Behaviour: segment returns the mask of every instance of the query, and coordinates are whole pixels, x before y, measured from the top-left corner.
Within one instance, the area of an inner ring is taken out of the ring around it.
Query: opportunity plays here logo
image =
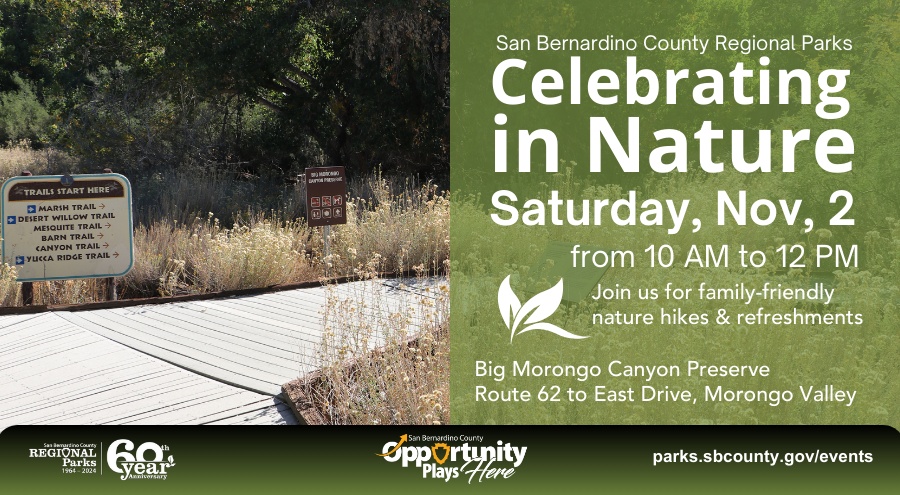
[[[531,330],[543,330],[551,332],[568,339],[582,339],[588,337],[573,334],[555,325],[543,321],[552,315],[558,308],[561,302],[563,294],[563,278],[557,284],[549,289],[535,295],[523,305],[510,287],[510,276],[507,276],[501,284],[498,291],[498,303],[502,318],[510,332],[510,344],[515,336]],[[517,332],[520,325],[524,327]]]
[[[484,440],[484,436],[448,435],[405,435],[400,436],[400,441],[390,441],[383,445],[381,454],[375,454],[391,463],[400,462],[402,467],[413,467],[421,469],[423,478],[442,479],[446,482],[464,476],[468,476],[468,482],[507,479],[513,476],[524,460],[527,448],[516,446],[498,439],[495,445],[480,445]],[[419,446],[410,443],[424,443]]]

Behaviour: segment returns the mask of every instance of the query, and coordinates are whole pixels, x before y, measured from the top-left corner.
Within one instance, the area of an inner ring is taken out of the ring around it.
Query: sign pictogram
[[[311,227],[346,224],[346,211],[343,207],[346,194],[346,179],[344,167],[317,167],[306,169],[306,187],[308,219],[308,223]]]

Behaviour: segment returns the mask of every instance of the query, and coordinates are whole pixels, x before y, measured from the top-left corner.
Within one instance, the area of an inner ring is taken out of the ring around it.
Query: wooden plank
[[[257,348],[266,348],[267,346],[250,345],[246,339],[222,334],[216,330],[202,327],[196,327],[177,318],[163,313],[153,312],[142,313],[140,317],[129,315],[123,315],[116,312],[121,310],[103,310],[91,313],[123,326],[134,325],[163,339],[176,341],[192,347],[209,348],[211,353],[213,349],[231,352],[240,348],[242,352],[261,359],[266,359],[269,353],[256,354]],[[235,341],[241,345],[234,346]]]
[[[232,298],[232,299],[217,301],[203,301],[202,304],[207,307],[214,308],[228,308],[234,311],[240,311],[246,314],[266,317],[267,314],[270,315],[267,319],[278,322],[280,328],[288,328],[301,331],[311,328],[316,328],[320,323],[321,317],[317,315],[312,315],[308,313],[294,313],[288,318],[275,318],[270,311],[267,311],[269,305],[252,304],[252,299],[242,298]],[[254,311],[261,307],[263,311]]]
[[[256,315],[268,315],[269,318],[284,322],[289,322],[295,319],[296,309],[283,303],[278,303],[254,299],[235,299],[231,301],[243,310]],[[384,320],[390,320],[394,318],[391,316],[401,310],[397,306],[389,307],[385,307],[378,305],[370,305],[363,315],[370,318],[380,318]],[[316,323],[316,327],[321,325],[321,315]]]
[[[127,386],[129,390],[140,390],[145,389],[150,390],[158,384],[171,384],[168,386],[175,386],[181,383],[185,383],[189,380],[197,380],[197,375],[145,375],[141,377],[133,377],[129,379],[102,382],[98,380],[91,386],[80,389],[72,388],[65,390],[63,394],[57,395],[54,388],[33,389],[34,393],[40,395],[52,393],[54,403],[64,403],[88,398],[92,403],[99,403],[112,400],[122,392],[117,390]],[[27,388],[31,389],[30,385],[23,385]]]
[[[79,342],[75,343],[68,348],[63,348],[58,345],[52,347],[45,353],[41,353],[41,349],[29,349],[22,355],[18,357],[10,359],[2,365],[0,365],[0,369],[5,369],[17,366],[28,365],[32,366],[36,365],[35,361],[42,360],[52,360],[56,356],[90,345],[90,343],[84,336],[79,336]]]
[[[204,390],[203,385],[198,384],[192,388],[183,389],[192,393],[192,398],[196,403],[182,404],[185,400],[166,396],[154,397],[146,397],[140,396],[133,400],[120,404],[113,404],[102,407],[88,408],[80,407],[80,404],[71,404],[73,412],[48,416],[34,422],[36,424],[79,424],[84,421],[90,424],[121,424],[139,411],[159,409],[166,400],[175,400],[178,405],[186,408],[198,404],[202,404],[205,399],[216,396],[216,392]],[[69,418],[78,418],[71,422]]]
[[[116,377],[115,381],[107,379],[101,381],[102,373],[111,373],[111,370],[97,370],[97,375],[83,379],[80,387],[55,387],[51,384],[46,387],[35,388],[23,384],[22,389],[30,392],[21,396],[14,400],[8,401],[8,405],[4,408],[3,413],[15,413],[23,409],[42,404],[47,399],[41,396],[46,390],[64,389],[61,393],[54,393],[52,400],[56,403],[62,403],[82,397],[97,396],[108,391],[126,387],[143,387],[149,383],[162,380],[172,383],[176,383],[177,377],[172,375],[173,369],[163,369],[153,373],[144,373],[130,376]]]
[[[206,422],[243,413],[254,421],[235,420],[235,424],[263,423],[284,424],[284,419],[270,413],[262,415],[257,412],[267,408],[277,411],[271,396],[280,388],[271,387],[269,396],[203,377],[137,351],[76,324],[77,318],[67,319],[54,314],[42,314],[6,326],[0,336],[0,362],[4,368],[0,373],[0,428],[14,424],[88,424],[145,422],[155,424],[175,422]]]
[[[387,300],[380,304],[374,304],[362,310],[362,313],[353,319],[366,319],[375,320],[389,328],[395,327],[397,322],[396,314],[399,313],[407,317],[407,321],[403,322],[409,333],[417,332],[426,323],[421,315],[422,311],[418,308],[407,303],[405,307],[399,300]],[[287,317],[294,311],[288,304],[289,299],[284,298],[285,293],[281,292],[253,298],[249,303],[257,305],[258,310],[266,308],[280,315]]]
[[[295,422],[287,405],[272,397],[280,392],[280,385],[311,369],[316,360],[315,347],[322,337],[322,317],[328,301],[369,300],[359,318],[370,318],[386,328],[396,328],[398,312],[408,320],[401,323],[411,333],[428,321],[421,316],[422,301],[433,296],[430,289],[441,282],[391,283],[368,281],[325,287],[295,290],[259,295],[73,313],[53,313],[1,316],[0,326],[0,427],[23,420],[46,423],[213,424],[290,424]],[[381,335],[371,336],[373,347],[381,341]]]
[[[275,301],[285,301],[293,307],[298,308],[315,318],[319,316],[324,309],[328,301],[327,297],[317,297],[304,291],[300,292],[289,291],[289,292],[276,293],[268,294],[254,298],[234,298],[242,300]]]
[[[27,415],[18,414],[19,423],[60,423],[97,424],[105,422],[120,422],[124,418],[134,416],[136,411],[141,412],[142,408],[146,410],[146,404],[150,404],[152,409],[180,409],[191,408],[195,410],[184,413],[191,417],[204,417],[210,408],[205,405],[207,397],[216,397],[240,394],[249,394],[246,402],[255,403],[265,396],[230,387],[216,382],[200,378],[183,370],[178,370],[190,380],[201,380],[207,382],[199,385],[201,390],[210,387],[221,390],[210,393],[208,390],[200,394],[189,394],[190,399],[153,408],[154,402],[159,405],[162,398],[172,403],[172,394],[166,394],[167,389],[171,389],[173,382],[169,380],[154,389],[143,384],[139,387],[132,387],[132,396],[139,396],[140,400],[126,400],[117,404],[98,403],[95,397],[83,397],[79,400],[61,402],[65,407],[55,412],[39,409]],[[185,387],[176,387],[184,396]],[[77,421],[69,420],[74,415]],[[0,424],[7,422],[0,420]],[[200,409],[196,409],[200,403]]]
[[[177,424],[189,421],[194,424],[200,424],[206,422],[205,418],[221,412],[223,410],[238,408],[247,405],[249,399],[257,405],[260,396],[251,392],[245,392],[252,395],[252,399],[232,388],[227,394],[218,392],[213,396],[201,398],[192,398],[181,403],[170,405],[127,418],[122,418],[121,424]]]
[[[252,304],[256,307],[270,308],[281,314],[295,315],[297,314],[305,316],[305,321],[310,322],[314,325],[318,325],[326,311],[325,304],[311,308],[306,301],[299,300],[288,297],[284,297],[280,294],[273,294],[263,298],[242,299],[241,303]]]
[[[198,415],[195,411],[202,414],[209,410],[214,401],[227,396],[234,395],[236,390],[232,387],[222,388],[213,388],[207,383],[199,383],[190,388],[182,389],[186,395],[179,396],[172,394],[159,394],[155,397],[141,397],[127,404],[134,408],[125,414],[110,415],[107,411],[118,411],[118,409],[106,408],[92,413],[97,417],[100,424],[128,424],[137,421],[136,417],[143,416],[154,419],[168,411],[170,418],[192,418]],[[152,424],[168,424],[164,417]]]
[[[226,383],[269,395],[277,395],[280,391],[280,385],[276,387],[273,383],[259,379],[251,375],[244,374],[219,366],[223,363],[210,364],[201,359],[157,346],[130,335],[115,332],[101,325],[93,323],[80,316],[88,312],[64,314],[65,318],[75,323],[82,324],[91,331],[102,335],[114,341],[172,364],[192,371],[204,376],[213,378]]]
[[[166,308],[170,313],[188,321],[205,321],[217,328],[221,328],[235,335],[244,335],[249,339],[276,347],[280,345],[296,346],[297,337],[293,336],[288,336],[272,330],[264,324],[255,321],[230,317],[214,308],[204,308],[198,305],[194,306],[189,304],[180,304]]]
[[[271,406],[261,410],[246,414],[204,424],[217,425],[259,425],[263,424],[294,425],[298,424],[296,418],[287,406],[282,405],[278,406]]]
[[[313,324],[299,324],[297,319],[272,318],[270,313],[264,311],[260,311],[253,307],[248,308],[235,301],[230,300],[228,301],[217,301],[218,305],[213,306],[207,301],[203,301],[198,303],[216,310],[223,313],[269,325],[276,331],[285,335],[291,335],[298,334],[300,339],[310,343],[316,343],[321,332],[317,328],[321,325],[318,321]]]
[[[179,311],[174,308],[158,306],[148,313],[148,318],[164,323],[209,335],[222,341],[262,352],[272,357],[293,361],[295,357],[296,339],[285,338],[279,339],[259,334],[262,332],[238,328],[227,322],[220,323],[215,321],[212,315],[204,315],[206,320],[192,314]]]
[[[269,404],[274,398],[270,396],[263,396],[249,391],[232,388],[230,393],[206,401],[201,405],[191,405],[188,409],[179,404],[178,407],[166,407],[129,418],[127,424],[202,424],[208,421],[208,418],[223,414],[227,410],[246,411],[257,409],[263,404]]]
[[[37,318],[46,315],[46,313],[40,313],[36,314],[8,315],[0,316],[0,331],[7,327],[21,323],[25,321]]]
[[[224,357],[228,357],[238,362],[249,362],[262,368],[278,373],[294,369],[296,361],[291,353],[277,347],[265,345],[215,329],[193,324],[182,319],[160,312],[154,312],[146,313],[146,318],[139,322],[145,325],[150,325],[154,328],[169,331],[174,335],[174,339],[187,345],[204,347],[208,352]]]
[[[194,360],[273,384],[284,382],[286,368],[276,367],[244,358],[239,353],[221,352],[225,348],[205,342],[196,335],[181,335],[171,330],[148,324],[132,327],[129,320],[110,313],[108,309],[99,311],[76,313],[69,316],[83,319],[79,326],[90,329],[103,328],[110,339],[119,341],[117,336],[122,335],[140,341],[149,354],[154,355],[154,348],[174,352],[190,360]]]
[[[270,330],[286,335],[293,335],[297,333],[309,335],[318,335],[315,331],[312,334],[308,333],[319,325],[319,320],[311,321],[296,316],[288,320],[267,318],[265,312],[261,313],[248,311],[246,307],[239,298],[231,298],[233,299],[214,301],[202,301],[197,303],[210,311],[222,313],[239,318],[249,322],[253,322],[257,324],[264,324],[273,328]]]
[[[55,341],[57,341],[79,333],[79,328],[64,322],[66,326],[57,328],[43,329],[32,334],[23,336],[18,331],[11,335],[7,342],[0,343],[0,355],[11,354],[17,352],[21,349],[41,345],[51,344]]]
[[[439,297],[441,290],[441,286],[445,286],[449,287],[449,283],[445,277],[427,277],[422,279],[414,278],[399,278],[382,280],[381,283],[385,286],[397,290],[409,292],[416,295],[434,298]]]
[[[32,318],[15,324],[5,328],[0,333],[0,341],[5,342],[17,342],[23,339],[30,339],[36,332],[43,331],[55,331],[66,324],[59,316],[52,313],[44,313],[36,318]]]
[[[41,386],[55,386],[65,383],[73,384],[80,387],[80,380],[88,380],[87,385],[97,372],[120,374],[127,377],[132,372],[133,368],[138,367],[144,368],[148,366],[144,361],[137,361],[134,354],[123,353],[121,349],[111,349],[107,346],[94,346],[94,352],[83,362],[73,362],[70,355],[47,366],[35,369],[31,368],[16,368],[11,371],[15,373],[19,382],[25,384],[32,380],[40,381]],[[105,366],[101,371],[89,366],[90,362],[99,360],[110,361],[116,363],[111,366]]]
[[[280,399],[276,397],[267,397],[256,402],[244,404],[240,406],[228,409],[224,408],[219,411],[204,417],[197,418],[201,424],[228,424],[227,422],[235,418],[237,422],[241,422],[244,418],[258,414],[261,411],[272,408],[286,407],[286,404]],[[291,418],[296,422],[291,412]]]
[[[3,356],[3,360],[0,365],[0,369],[7,367],[12,366],[14,360],[27,360],[30,356],[39,355],[45,355],[56,350],[67,350],[71,345],[76,345],[80,342],[85,343],[92,341],[90,335],[83,332],[72,326],[63,333],[57,332],[48,332],[41,335],[34,339],[23,339],[16,343],[8,346],[0,352],[0,356]]]
[[[106,356],[93,356],[82,362],[72,360],[72,355],[59,361],[63,361],[50,370],[27,368],[12,369],[6,373],[15,376],[17,384],[24,387],[32,387],[37,390],[48,387],[53,387],[56,394],[65,395],[69,389],[81,390],[99,383],[112,381],[108,373],[115,373],[116,378],[123,377],[128,377],[135,373],[147,375],[146,364],[140,368],[120,370],[115,366],[110,367],[106,366],[93,368],[95,362],[105,363]]]
[[[74,417],[91,424],[100,424],[107,418],[118,417],[136,409],[139,410],[160,402],[160,390],[164,390],[168,387],[177,387],[182,390],[193,392],[203,392],[198,388],[203,384],[196,382],[195,377],[184,377],[179,381],[164,383],[156,383],[150,387],[146,384],[140,387],[115,387],[102,393],[79,397],[56,403],[59,407],[40,409],[31,414],[29,422],[33,424],[78,424],[65,422],[65,418]]]

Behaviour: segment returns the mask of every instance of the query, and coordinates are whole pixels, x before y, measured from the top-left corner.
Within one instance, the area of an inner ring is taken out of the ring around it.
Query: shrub
[[[52,118],[38,99],[31,83],[21,79],[18,75],[14,75],[13,80],[18,90],[0,93],[0,143],[15,142],[25,139],[29,140],[33,143],[39,143],[46,134]]]

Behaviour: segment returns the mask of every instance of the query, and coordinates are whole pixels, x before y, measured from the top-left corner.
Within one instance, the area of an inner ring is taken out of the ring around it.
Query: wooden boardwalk
[[[84,311],[0,316],[0,428],[14,424],[70,423],[77,424],[218,424],[295,424],[295,419],[279,397],[281,385],[315,368],[315,350],[322,337],[325,304],[351,300],[368,302],[362,310],[367,320],[389,322],[408,310],[418,315],[417,306],[435,294],[442,279],[423,281],[397,280],[354,283],[233,298]],[[418,319],[408,322],[408,331],[415,332],[421,323]]]
[[[70,323],[150,355],[225,383],[269,395],[279,395],[282,385],[315,368],[315,347],[322,337],[322,312],[329,297],[338,300],[350,298],[378,301],[370,310],[369,318],[387,319],[410,305],[418,297],[415,293],[376,282],[358,282],[330,287],[312,288],[233,298],[57,314]]]
[[[0,429],[16,424],[296,424],[296,420],[286,404],[277,398],[227,385],[158,360],[74,325],[54,313],[1,318],[0,326]]]

